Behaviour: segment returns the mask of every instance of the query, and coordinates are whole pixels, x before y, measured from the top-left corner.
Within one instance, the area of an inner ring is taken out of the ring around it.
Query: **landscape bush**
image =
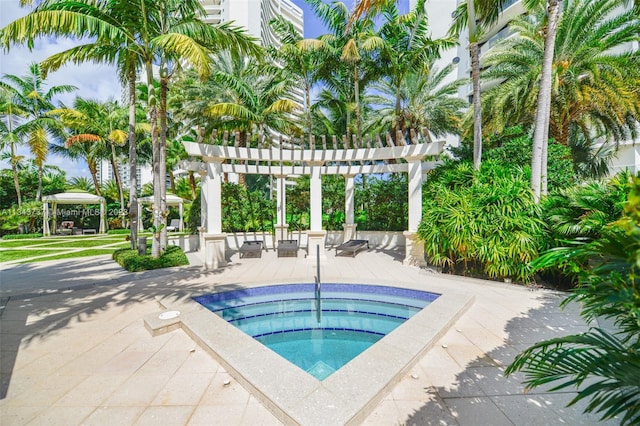
[[[43,236],[43,234],[41,233],[32,233],[30,234],[8,234],[3,236],[2,239],[5,240],[25,239],[32,238],[39,238]]]
[[[139,255],[137,251],[128,248],[116,250],[113,254],[112,258],[121,266],[128,271],[133,272],[178,266],[189,265],[188,259],[180,247],[174,246],[168,246],[165,252],[158,258],[152,258],[149,247],[146,255]]]

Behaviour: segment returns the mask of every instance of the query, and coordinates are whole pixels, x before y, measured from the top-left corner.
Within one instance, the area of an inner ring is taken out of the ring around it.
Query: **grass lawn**
[[[130,242],[126,241],[127,234],[113,234],[109,235],[101,234],[97,235],[59,236],[0,241],[0,262],[22,261],[22,263],[92,256],[112,254],[115,250],[123,248],[130,248]],[[149,232],[140,235],[150,237]],[[83,248],[87,250],[77,250]],[[170,234],[174,236],[178,234]]]
[[[95,247],[122,242],[125,243],[124,238],[118,238],[114,239],[86,239],[74,241],[70,240],[66,240],[63,244],[58,245],[55,247],[74,248],[91,247]],[[127,246],[129,245],[127,242]]]
[[[39,256],[49,254],[56,255],[54,254],[60,253],[60,250],[5,250],[0,252],[0,262],[14,261],[31,257]]]
[[[23,247],[28,247],[58,242],[60,241],[56,239],[42,238],[36,239],[22,239],[14,240],[0,241],[0,248]]]
[[[20,263],[26,263],[43,261],[64,259],[90,256],[109,255],[113,253],[114,249],[89,249],[87,250],[75,251],[53,255],[35,259],[26,260]]]

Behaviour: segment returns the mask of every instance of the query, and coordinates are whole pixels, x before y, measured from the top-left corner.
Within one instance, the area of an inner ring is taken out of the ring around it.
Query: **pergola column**
[[[49,209],[48,202],[44,200],[43,205],[43,236],[50,236],[49,217]]]
[[[408,230],[403,233],[405,237],[406,243],[405,257],[403,264],[407,265],[426,266],[424,254],[424,242],[419,239],[417,233],[422,217],[422,185],[423,181],[422,170],[422,157],[407,157],[408,169]]]
[[[310,230],[307,232],[308,236],[308,257],[316,257],[316,246],[320,246],[320,257],[324,259],[325,255],[324,244],[326,235],[326,231],[322,229],[322,192],[321,169],[324,163],[323,161],[307,161],[310,168]]]
[[[286,221],[286,182],[287,174],[275,174],[276,182],[277,209],[275,229],[276,233],[276,240],[288,240],[288,225]]]
[[[222,207],[221,187],[222,181],[222,165],[223,159],[217,158],[207,158],[207,174],[204,178],[205,184],[203,190],[206,194],[206,232],[203,236],[204,244],[204,253],[205,257],[204,261],[206,269],[215,269],[227,265],[226,256],[226,234],[222,233],[222,219],[221,221]]]
[[[348,241],[352,239],[356,239],[356,227],[354,210],[355,210],[355,174],[344,174],[345,182],[345,222],[343,226],[344,231],[343,236],[343,241]]]

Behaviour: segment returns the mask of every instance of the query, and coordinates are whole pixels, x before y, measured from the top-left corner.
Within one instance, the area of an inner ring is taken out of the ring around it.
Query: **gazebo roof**
[[[184,203],[185,201],[184,199],[173,194],[166,193],[166,204],[169,205],[179,205]],[[152,196],[145,196],[147,197],[142,197],[138,198],[138,202],[143,203],[153,203],[154,201],[154,197]]]
[[[65,192],[63,193],[54,194],[42,197],[42,200],[46,202],[54,202],[60,204],[96,204],[105,202],[105,198],[100,196],[95,195],[87,192]]]

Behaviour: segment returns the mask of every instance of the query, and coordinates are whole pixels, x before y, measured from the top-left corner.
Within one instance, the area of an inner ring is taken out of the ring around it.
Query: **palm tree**
[[[22,204],[22,200],[18,175],[18,162],[23,157],[16,154],[16,145],[20,143],[20,136],[16,134],[15,129],[19,124],[20,116],[24,116],[24,112],[19,106],[15,104],[15,98],[12,94],[12,91],[0,85],[0,94],[1,98],[0,109],[0,113],[3,118],[0,122],[0,147],[4,149],[5,145],[9,145],[9,155],[8,159],[11,164],[15,189],[17,197],[17,203],[20,208]]]
[[[247,135],[256,130],[262,135],[272,132],[288,132],[291,128],[291,114],[298,106],[292,98],[287,79],[283,79],[277,67],[271,67],[248,57],[240,58],[225,53],[217,56],[216,64],[220,67],[212,76],[211,84],[227,88],[219,101],[215,101],[205,106],[203,113],[205,117],[220,119],[224,117],[225,127],[230,130],[240,130]]]
[[[0,32],[0,44],[8,48],[12,43],[23,43],[32,44],[35,37],[46,35],[68,35],[80,37],[96,37],[97,43],[104,49],[96,51],[96,55],[91,55],[89,50],[66,59],[80,61],[88,60],[114,62],[116,57],[124,59],[117,63],[127,64],[126,75],[131,76],[134,68],[142,64],[149,89],[149,114],[154,152],[154,175],[157,182],[156,186],[154,223],[155,229],[159,230],[166,226],[163,185],[164,179],[159,177],[164,168],[163,146],[164,136],[161,131],[166,123],[162,117],[166,109],[158,105],[153,84],[153,65],[156,60],[161,60],[162,76],[167,77],[166,68],[182,58],[204,76],[209,72],[210,66],[209,54],[212,49],[232,47],[244,51],[258,51],[252,40],[227,24],[211,27],[199,19],[205,13],[197,0],[181,1],[166,0],[150,3],[134,3],[124,0],[117,0],[96,4],[90,1],[70,2],[66,0],[54,0],[41,3],[34,11],[10,24]],[[161,251],[160,234],[155,232],[152,253],[157,258]],[[158,130],[158,111],[160,115],[160,130]],[[119,57],[116,52],[128,52]],[[130,124],[130,136],[134,128]]]
[[[640,85],[639,58],[637,54],[620,53],[615,49],[634,40],[640,30],[640,23],[631,11],[614,12],[620,2],[608,0],[577,1],[565,2],[563,15],[558,24],[556,44],[551,57],[553,89],[550,93],[549,124],[539,123],[541,110],[547,107],[539,105],[543,84],[546,41],[541,34],[548,25],[545,10],[540,8],[530,16],[517,19],[511,24],[519,33],[519,37],[504,40],[487,54],[486,63],[489,67],[482,75],[487,81],[505,81],[485,93],[484,124],[494,131],[500,132],[505,123],[521,123],[526,126],[535,125],[534,137],[537,129],[548,129],[550,136],[562,144],[571,146],[574,153],[578,154],[575,133],[579,132],[582,139],[593,142],[594,134],[603,134],[617,141],[636,133],[635,124],[640,117],[640,95],[629,88]],[[545,148],[537,146],[535,139],[532,167],[539,167],[532,174],[532,189],[538,200],[543,188],[542,177],[546,164],[542,159]]]
[[[103,102],[95,100],[87,100],[80,98],[76,98],[73,109],[62,109],[51,112],[61,118],[64,125],[72,131],[72,135],[66,139],[66,146],[71,146],[78,143],[84,143],[93,144],[100,158],[108,158],[112,167],[115,182],[118,192],[122,215],[124,216],[124,193],[119,168],[119,156],[115,149],[126,144],[128,135],[126,130],[127,120],[126,112],[114,99]],[[121,217],[123,224],[125,218]]]
[[[43,167],[49,148],[49,144],[54,137],[61,135],[62,128],[56,119],[47,114],[54,109],[53,98],[60,94],[71,92],[77,88],[70,85],[54,86],[45,91],[45,84],[38,64],[31,64],[27,75],[20,77],[16,75],[5,74],[0,82],[0,87],[8,91],[23,114],[19,126],[12,129],[15,134],[23,143],[27,143],[38,168],[38,187],[36,195],[36,201],[40,201],[42,194],[42,187]]]
[[[306,123],[306,130],[308,137],[313,133],[311,103],[311,89],[318,79],[318,71],[322,58],[319,53],[328,49],[328,45],[320,39],[303,39],[291,23],[280,16],[270,22],[271,27],[279,34],[282,45],[278,48],[270,48],[270,54],[282,64],[283,68],[295,87],[301,89],[304,94],[304,115]]]
[[[481,101],[479,43],[485,34],[485,30],[496,21],[507,0],[468,0],[461,3],[454,13],[452,26],[449,34],[459,37],[463,30],[467,28],[472,71],[471,76],[473,91],[472,99],[473,113],[473,161],[475,171],[480,169],[482,154],[482,112]]]
[[[409,74],[425,76],[429,75],[429,68],[433,66],[433,60],[440,57],[440,50],[454,47],[453,39],[432,39],[429,32],[428,21],[425,11],[425,0],[419,0],[413,11],[407,15],[400,16],[394,3],[383,8],[383,22],[377,33],[383,41],[378,60],[381,68],[380,73],[384,80],[383,84],[394,89],[395,106],[393,112],[396,120],[393,124],[395,136],[397,131],[405,131],[406,125],[403,119],[406,115],[402,113],[402,98],[407,94],[402,92]]]
[[[319,79],[329,86],[335,88],[337,83],[343,83],[347,81],[344,77],[345,73],[350,76],[351,88],[353,99],[353,111],[355,119],[355,132],[359,140],[362,136],[362,108],[360,100],[361,93],[365,91],[368,84],[378,76],[378,70],[372,54],[383,47],[383,41],[381,37],[374,33],[374,20],[367,17],[348,25],[350,15],[348,7],[342,2],[325,3],[321,0],[307,0],[316,14],[328,28],[331,33],[323,35],[319,38],[329,46],[332,53],[323,58],[321,67],[318,71]]]
[[[77,177],[72,178],[68,183],[68,188],[73,189],[81,190],[87,192],[91,192],[95,189],[92,186],[92,182],[86,177]]]
[[[444,79],[453,71],[454,66],[450,64],[441,70],[435,67],[432,59],[423,68],[416,72],[409,73],[403,78],[402,83],[399,87],[386,79],[372,86],[375,92],[379,93],[375,118],[368,128],[376,132],[382,132],[391,127],[417,129],[421,128],[429,130],[436,137],[459,133],[463,110],[469,105],[457,96],[458,88],[465,83],[461,80],[442,84]]]
[[[559,266],[579,274],[579,283],[574,292],[564,303],[577,301],[581,307],[583,316],[588,323],[596,323],[596,319],[609,319],[613,324],[608,331],[596,326],[583,333],[539,342],[522,352],[505,371],[506,376],[519,371],[524,371],[527,388],[555,384],[551,391],[564,389],[577,390],[576,396],[570,401],[570,405],[588,399],[585,412],[602,413],[602,421],[617,417],[621,424],[638,424],[640,420],[640,389],[637,380],[640,376],[639,337],[640,293],[637,286],[639,267],[637,260],[640,255],[640,209],[637,201],[640,197],[640,178],[634,177],[623,217],[605,228],[595,240],[576,239],[567,247],[558,248],[547,253],[533,263],[539,268]]]

